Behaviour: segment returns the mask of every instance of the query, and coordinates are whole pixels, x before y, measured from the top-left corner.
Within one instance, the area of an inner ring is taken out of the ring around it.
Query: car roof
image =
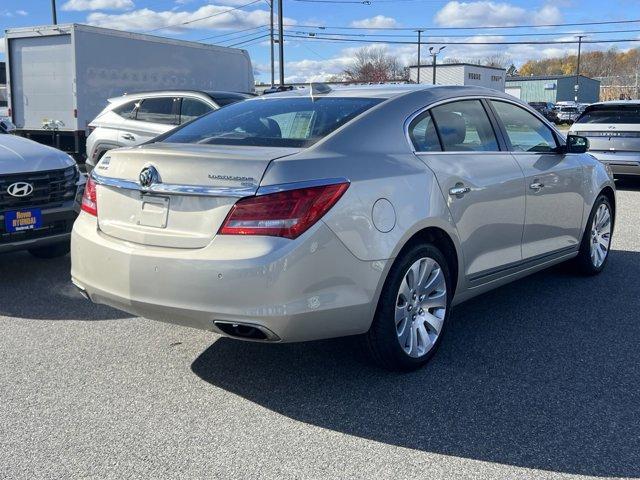
[[[625,106],[629,105],[636,106],[640,106],[640,100],[616,100],[612,101],[607,101],[594,103],[590,105],[588,106],[590,107],[607,106]]]
[[[215,101],[215,96],[222,97],[226,95],[231,96],[241,95],[251,99],[252,94],[246,94],[242,92],[224,91],[212,91],[190,90],[162,90],[138,92],[126,93],[120,96],[112,97],[107,100],[111,103],[118,103],[130,100],[134,100],[144,98],[163,96],[197,96],[203,98],[207,98]]]
[[[375,84],[371,85],[357,85],[337,86],[329,85],[330,90],[313,94],[314,98],[338,97],[373,98],[389,99],[413,93],[426,92],[432,93],[434,98],[440,97],[445,99],[451,96],[464,95],[472,95],[496,97],[514,99],[514,97],[499,91],[483,87],[450,85],[410,84]],[[288,98],[311,97],[311,87],[304,88],[269,94],[257,98]]]

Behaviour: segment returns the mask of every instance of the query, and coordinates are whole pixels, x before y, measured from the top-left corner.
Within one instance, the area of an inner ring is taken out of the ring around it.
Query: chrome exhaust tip
[[[273,342],[280,341],[280,338],[270,330],[260,325],[255,324],[229,321],[222,321],[216,320],[214,323],[215,327],[223,333],[231,337],[236,338],[257,341],[266,341]]]

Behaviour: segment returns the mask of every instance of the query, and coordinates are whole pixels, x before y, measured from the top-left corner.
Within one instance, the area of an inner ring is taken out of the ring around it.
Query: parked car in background
[[[167,133],[139,148],[114,150],[103,157],[89,179],[72,238],[72,281],[87,298],[140,316],[205,329],[245,340],[287,342],[360,334],[376,362],[393,369],[413,369],[428,361],[441,341],[453,304],[570,258],[583,273],[598,274],[607,263],[615,212],[614,182],[602,164],[586,153],[585,138],[563,135],[524,103],[496,90],[460,86],[382,85],[338,88],[322,87],[261,96],[225,107]]]
[[[105,152],[114,148],[139,145],[169,130],[218,108],[253,97],[249,94],[232,92],[170,91],[155,91],[121,96],[116,98],[109,99],[109,105],[89,123],[88,130],[91,132],[87,139],[86,162],[87,171],[91,171]]]
[[[581,112],[580,107],[576,104],[560,104],[560,103],[556,105],[555,110],[557,117],[557,124],[572,124],[579,116]]]
[[[77,24],[60,24],[31,27],[10,28],[6,32],[6,51],[8,106],[17,134],[60,149],[72,155],[80,162],[84,162],[87,124],[103,109],[107,99],[136,91],[177,89],[194,90],[216,90],[254,92],[253,68],[247,50]]]
[[[588,151],[602,162],[608,165],[616,176],[640,176],[640,100],[625,100],[604,102],[589,105],[573,125],[570,133],[588,137],[590,146]]]
[[[56,149],[42,145],[30,140],[5,133],[0,127],[0,253],[15,250],[27,250],[35,256],[45,258],[55,257],[68,253],[71,228],[80,210],[80,203],[85,179],[80,173],[75,161],[68,155]]]
[[[558,123],[558,116],[554,108],[554,104],[550,102],[529,102],[529,106],[533,108],[546,118],[548,120],[553,123]]]

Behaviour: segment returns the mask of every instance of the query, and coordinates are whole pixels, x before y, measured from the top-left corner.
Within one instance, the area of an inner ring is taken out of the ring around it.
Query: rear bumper
[[[615,152],[589,151],[589,153],[603,163],[609,165],[614,175],[619,176],[636,176],[640,175],[640,152]]]
[[[256,327],[272,334],[267,340],[302,341],[364,333],[369,328],[374,310],[374,301],[382,270],[380,262],[364,262],[355,258],[322,221],[294,242],[280,238],[217,236],[206,248],[190,249],[151,247],[118,240],[99,231],[95,218],[83,213],[75,223],[72,235],[72,282],[94,302],[109,305],[132,314],[160,321],[224,333],[216,324],[235,323]]]
[[[23,250],[41,247],[57,243],[68,242],[70,239],[73,223],[78,215],[79,205],[77,202],[70,202],[60,207],[47,209],[43,207],[42,212],[43,227],[39,229],[13,234],[7,234],[4,230],[4,213],[0,211],[0,253],[12,251]]]

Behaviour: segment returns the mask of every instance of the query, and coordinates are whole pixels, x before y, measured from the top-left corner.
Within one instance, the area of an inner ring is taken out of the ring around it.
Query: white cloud
[[[28,14],[28,12],[24,10],[16,10],[16,14],[20,16],[27,16]]]
[[[62,10],[69,11],[82,11],[105,10],[126,10],[134,7],[134,4],[132,0],[69,0],[62,5]]]
[[[394,27],[398,26],[398,22],[394,18],[381,15],[376,15],[376,16],[364,19],[351,22],[351,27],[377,28],[387,28]]]
[[[558,6],[547,5],[537,10],[530,10],[508,3],[504,3],[482,0],[483,1],[465,2],[451,1],[435,14],[434,20],[438,25],[452,27],[462,27],[488,25],[493,26],[509,26],[519,24],[537,24],[558,23],[563,18]]]
[[[238,29],[265,25],[269,23],[269,12],[265,10],[255,10],[249,11],[237,10],[229,11],[230,7],[217,5],[205,5],[193,11],[177,11],[173,10],[157,11],[146,8],[119,14],[91,13],[87,18],[87,22],[92,25],[123,30],[144,31],[159,29],[168,32],[180,32],[190,29]],[[295,20],[285,17],[285,23],[296,24]]]

